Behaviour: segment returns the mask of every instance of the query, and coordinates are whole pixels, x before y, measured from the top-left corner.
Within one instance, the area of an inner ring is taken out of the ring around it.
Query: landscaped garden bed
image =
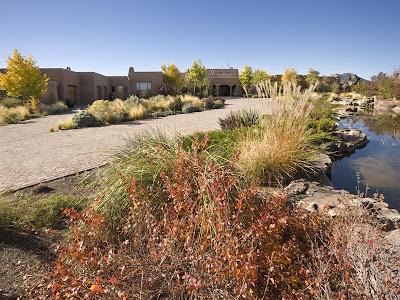
[[[58,114],[68,111],[68,107],[62,102],[58,102],[53,104],[38,104],[38,106],[33,108],[29,103],[16,98],[9,98],[5,97],[7,98],[0,99],[0,124],[11,124],[18,123],[25,120],[42,117],[47,115]]]
[[[222,130],[172,137],[160,132],[133,136],[110,164],[81,179],[87,197],[46,196],[29,206],[23,202],[15,211],[9,204],[4,206],[4,226],[14,230],[51,228],[52,232],[66,227],[68,233],[59,241],[53,270],[32,278],[33,286],[27,286],[28,298],[54,297],[71,299],[78,298],[112,299],[116,298],[217,299],[232,299],[236,297],[251,299],[266,299],[361,298],[373,294],[390,299],[399,293],[398,280],[395,276],[399,266],[398,252],[387,252],[390,246],[379,226],[374,220],[375,213],[360,205],[351,207],[348,203],[335,202],[334,218],[323,210],[311,211],[313,207],[300,206],[301,199],[317,201],[317,195],[311,200],[305,197],[306,189],[320,191],[317,184],[296,184],[283,191],[286,183],[302,174],[317,173],[319,156],[327,151],[322,145],[335,139],[336,123],[330,106],[325,99],[311,99],[312,89],[300,93],[287,91],[274,96],[275,105],[270,115],[261,115],[255,111],[234,112],[219,120]],[[114,120],[107,112],[96,107],[97,119]],[[334,192],[324,189],[328,197],[338,197]],[[142,115],[138,105],[131,116]],[[372,269],[374,276],[361,277],[356,274],[368,274]],[[154,102],[149,103],[139,103],[148,109]],[[164,101],[158,101],[157,109]]]
[[[150,118],[165,117],[171,115],[177,114],[198,112],[211,109],[218,109],[224,107],[225,103],[224,98],[216,98],[211,96],[206,98],[201,99],[197,97],[189,95],[167,96],[159,95],[146,99],[142,99],[135,96],[131,96],[126,100],[117,99],[112,101],[106,100],[98,100],[93,102],[87,109],[79,111],[72,118],[58,122],[58,130],[64,130],[106,125]]]

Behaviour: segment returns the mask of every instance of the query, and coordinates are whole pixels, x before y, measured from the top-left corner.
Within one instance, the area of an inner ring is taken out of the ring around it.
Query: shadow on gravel
[[[23,233],[10,230],[2,229],[0,232],[0,252],[6,245],[12,247],[17,248],[25,252],[31,252],[35,254],[42,260],[46,262],[52,261],[56,257],[54,253],[50,248],[52,241],[46,238],[41,237],[33,234],[27,233]]]

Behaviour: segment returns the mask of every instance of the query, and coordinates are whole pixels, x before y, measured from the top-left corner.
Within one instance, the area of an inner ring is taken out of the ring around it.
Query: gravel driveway
[[[124,140],[131,135],[155,129],[160,129],[171,135],[176,133],[189,134],[194,132],[211,130],[219,128],[218,119],[231,111],[251,108],[267,113],[271,107],[266,99],[227,99],[225,108],[194,113],[170,116],[158,119],[150,119],[94,128],[88,128],[65,131],[49,132],[49,127],[56,127],[57,121],[67,119],[71,114],[49,116],[38,119],[29,120],[19,124],[0,126],[0,191],[13,190],[76,173],[103,165],[111,159],[113,154],[124,144]]]

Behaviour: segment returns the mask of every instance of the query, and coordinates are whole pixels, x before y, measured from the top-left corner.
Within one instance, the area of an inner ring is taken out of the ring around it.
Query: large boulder
[[[400,227],[400,215],[397,210],[389,208],[388,204],[379,198],[369,198],[351,194],[344,190],[337,190],[330,186],[326,186],[316,182],[310,182],[302,179],[291,182],[284,190],[287,195],[289,200],[293,205],[297,205],[309,211],[316,212],[321,212],[331,216],[337,216],[342,212],[352,208],[353,207],[364,208],[381,224],[383,229],[387,231],[393,230]]]

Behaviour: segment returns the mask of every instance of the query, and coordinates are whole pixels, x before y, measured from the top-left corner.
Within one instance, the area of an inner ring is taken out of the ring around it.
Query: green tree
[[[271,75],[267,72],[264,70],[258,69],[256,70],[255,70],[253,75],[252,82],[253,85],[256,85],[267,80],[271,78]]]
[[[175,64],[171,64],[167,65],[162,65],[161,68],[163,76],[163,80],[167,85],[175,90],[179,90],[183,83],[183,82],[180,71],[179,70],[176,66]]]
[[[0,90],[4,90],[8,96],[13,97],[20,98],[24,100],[29,100],[35,106],[37,105],[39,100],[43,97],[47,90],[49,80],[47,75],[41,73],[32,57],[24,58],[16,49],[11,57],[9,57],[7,61],[7,70],[4,74],[0,74]]]
[[[251,84],[252,84],[253,76],[252,68],[250,66],[246,65],[245,65],[243,69],[241,71],[239,75],[239,79],[242,87],[245,92],[247,98],[249,96],[248,94],[248,90]]]
[[[297,82],[297,78],[298,74],[296,70],[293,68],[288,68],[283,72],[282,77],[281,79],[283,83],[287,83],[292,82],[290,83],[296,84]]]
[[[310,68],[306,76],[306,82],[310,85],[316,84],[316,83],[320,81],[321,77],[320,76],[320,72],[314,69]]]
[[[187,70],[186,75],[186,79],[188,84],[193,87],[193,93],[196,94],[196,87],[200,90],[208,86],[208,83],[207,70],[200,60],[198,60],[193,62],[192,66]]]

